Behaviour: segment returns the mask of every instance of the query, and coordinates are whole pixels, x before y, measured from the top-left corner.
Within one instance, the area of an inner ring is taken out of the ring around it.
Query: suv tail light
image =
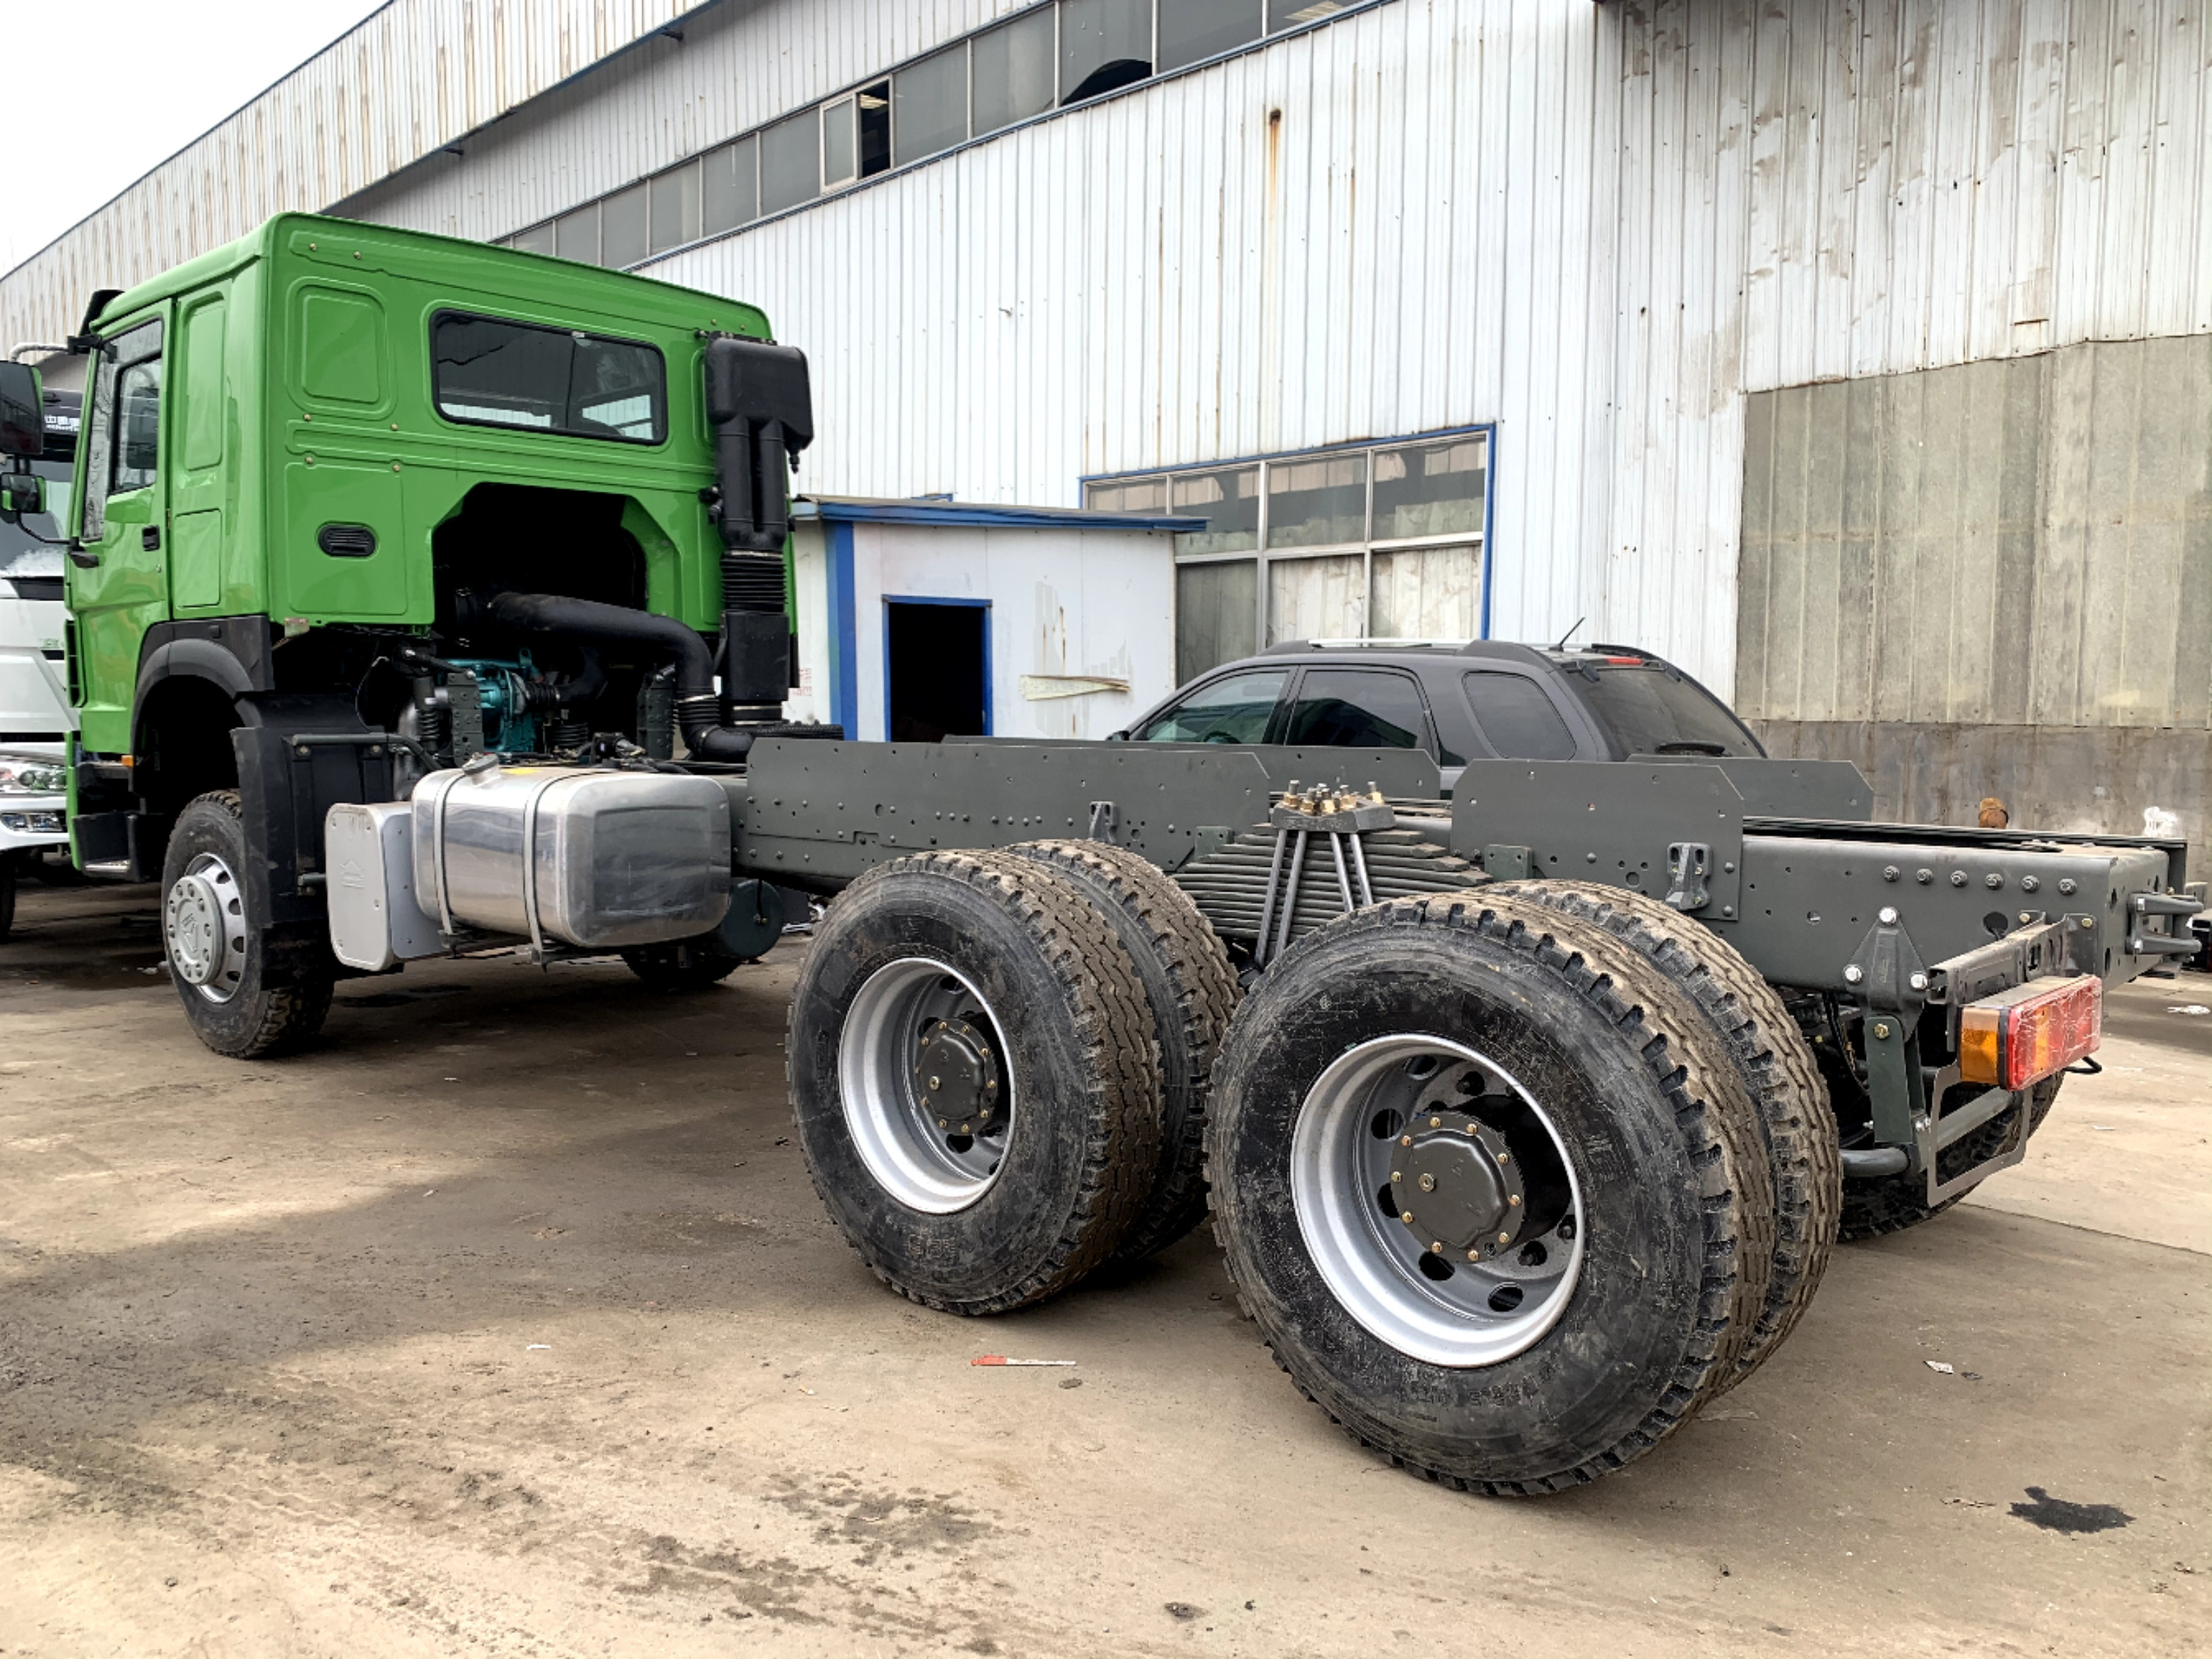
[[[2102,981],[2094,975],[2071,978],[2042,977],[1965,1007],[1960,1011],[1960,1063],[1961,1079],[2016,1092],[2054,1074],[2098,1048],[2101,1040]]]

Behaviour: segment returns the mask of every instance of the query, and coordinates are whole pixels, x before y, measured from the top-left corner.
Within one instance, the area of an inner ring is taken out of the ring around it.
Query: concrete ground
[[[301,1058],[245,1066],[212,1057],[190,1038],[160,967],[150,890],[29,889],[0,969],[0,1650],[9,1655],[1130,1654],[2174,1654],[2207,1651],[2212,1594],[2206,1414],[2212,1340],[2212,1016],[2167,1012],[2212,998],[2212,980],[2144,982],[2114,999],[2101,1078],[2072,1079],[2027,1165],[1917,1232],[1841,1251],[1802,1331],[1771,1364],[1626,1476],[1540,1502],[1471,1500],[1400,1474],[1341,1437],[1277,1370],[1233,1307],[1210,1243],[1192,1238],[1144,1271],[988,1323],[927,1314],[880,1289],[826,1224],[789,1137],[780,1042],[795,945],[708,996],[658,1000],[616,965],[440,964],[342,987],[323,1041]],[[983,1352],[1079,1360],[1073,1370],[972,1369]]]

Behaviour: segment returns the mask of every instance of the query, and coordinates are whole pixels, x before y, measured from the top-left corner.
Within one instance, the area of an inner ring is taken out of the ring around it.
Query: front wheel
[[[250,858],[239,793],[225,790],[201,795],[183,810],[172,832],[164,861],[162,925],[167,964],[189,1022],[204,1044],[218,1054],[244,1060],[295,1050],[317,1034],[329,1010],[333,981],[329,975],[313,975],[282,987],[265,984],[263,941],[258,920],[252,913],[242,878]]]

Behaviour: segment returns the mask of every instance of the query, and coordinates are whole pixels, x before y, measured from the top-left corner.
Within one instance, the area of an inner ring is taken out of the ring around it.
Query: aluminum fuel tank
[[[606,769],[490,765],[477,770],[443,769],[422,778],[412,795],[415,890],[426,914],[459,927],[529,938],[532,933],[523,853],[526,819],[532,820],[532,872],[538,927],[546,939],[586,948],[611,949],[691,938],[716,927],[727,909],[731,883],[731,823],[727,793],[711,778]]]

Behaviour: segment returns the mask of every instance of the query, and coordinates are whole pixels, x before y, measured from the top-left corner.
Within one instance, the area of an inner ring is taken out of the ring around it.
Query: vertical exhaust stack
[[[789,532],[788,478],[813,434],[810,378],[805,354],[797,349],[725,335],[708,339],[704,355],[707,410],[714,430],[719,485],[716,516],[724,546],[721,564],[724,593],[719,718],[724,726],[776,723],[787,691],[797,683],[795,641],[786,605],[785,548]]]

